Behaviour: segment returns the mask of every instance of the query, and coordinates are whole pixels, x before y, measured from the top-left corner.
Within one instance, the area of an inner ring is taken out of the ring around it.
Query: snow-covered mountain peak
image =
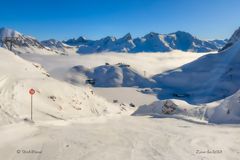
[[[41,41],[41,44],[45,46],[46,47],[53,48],[54,47],[59,48],[63,48],[65,45],[60,41],[53,39],[48,39],[50,40]]]
[[[130,33],[127,33],[126,35],[121,38],[122,39],[127,41],[132,40],[132,37]]]
[[[80,36],[80,37],[76,39],[74,38],[64,41],[62,42],[69,45],[74,46],[84,45],[88,43],[89,41],[86,37],[82,36]]]
[[[240,26],[233,34],[229,40],[229,42],[235,43],[235,42],[240,40]]]
[[[151,32],[147,34],[142,38],[150,39],[148,38],[158,37],[159,35],[160,34],[155,32]]]
[[[189,36],[190,37],[194,37],[194,36],[187,32],[183,31],[179,31],[181,30],[177,31],[171,34],[182,35]]]
[[[52,50],[44,47],[36,38],[22,34],[12,29],[6,28],[1,28],[0,31],[0,40],[1,38],[0,45],[1,47],[6,48],[18,54],[23,53],[30,53],[47,54],[56,54]]]
[[[116,41],[116,37],[112,36],[107,36],[107,37],[100,39],[100,41],[104,41],[107,42],[111,41],[112,42]]]
[[[193,40],[191,39],[198,39],[189,33],[184,31],[178,31],[174,33],[171,33],[177,36],[176,37],[178,38],[189,39]],[[170,33],[170,35],[171,35],[171,34]]]
[[[76,47],[70,46],[60,41],[53,39],[48,39],[50,40],[41,41],[41,44],[45,47],[57,53],[64,54],[75,53],[76,51]]]
[[[87,38],[83,36],[80,36],[76,41],[80,42],[78,43],[83,43],[87,42]]]
[[[240,40],[240,26],[233,34],[230,38],[226,44],[220,51],[226,50],[226,49],[231,47],[232,45]]]
[[[18,37],[22,35],[18,32],[12,29],[6,28],[0,28],[0,38],[2,39],[8,37]]]

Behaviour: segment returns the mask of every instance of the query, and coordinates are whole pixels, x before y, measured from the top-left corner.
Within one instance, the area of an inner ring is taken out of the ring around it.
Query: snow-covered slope
[[[79,48],[78,53],[96,53],[109,51],[118,52],[128,52],[132,53],[141,52],[167,52],[173,50],[177,50],[197,52],[204,52],[217,51],[225,45],[226,41],[222,40],[215,40],[209,41],[201,40],[197,38],[186,32],[178,31],[178,32],[167,34],[160,34],[152,32],[148,34],[141,38],[137,38],[133,39],[130,33],[127,34],[123,37],[118,39],[115,37],[111,37],[109,36],[95,41],[91,40],[87,40],[87,39],[83,37],[79,37],[78,39],[72,39],[65,41],[66,44],[78,46]]]
[[[224,98],[231,95],[235,92],[240,88],[240,80],[239,82],[240,75],[239,71],[240,65],[240,40],[231,47],[217,54],[210,54],[202,57],[197,60],[176,69],[157,75],[153,77],[158,83],[159,87],[164,88],[158,93],[160,98],[175,98],[184,99],[191,103],[204,103],[213,101]]]
[[[32,37],[23,35],[20,33],[14,30],[6,28],[1,28],[0,31],[0,46],[11,50],[16,53],[20,54],[23,53],[29,53],[48,54],[57,54],[54,52],[46,48],[36,39]]]
[[[88,79],[94,80],[95,83],[94,86],[99,87],[130,87],[134,86],[143,87],[149,87],[155,85],[154,80],[145,77],[141,75],[135,70],[130,67],[130,65],[119,63],[121,64],[111,65],[107,64],[105,65],[99,66],[92,69],[88,69],[82,66],[74,66],[70,71],[71,76],[70,81],[74,83],[81,83],[84,79],[84,81]]]
[[[209,119],[209,122],[212,123],[216,123],[220,124],[221,123],[228,124],[228,123],[232,124],[237,123],[239,124],[240,122],[240,90],[233,95],[225,99],[223,103],[218,106],[220,107],[215,108],[212,115]]]
[[[95,95],[95,94],[90,88],[82,86],[81,87],[77,87],[70,84],[53,79],[49,75],[39,64],[31,63],[24,60],[5,49],[0,48],[0,57],[1,61],[0,66],[0,95],[1,99],[0,104],[0,124],[10,123],[22,120],[29,117],[30,113],[30,96],[28,92],[29,88],[33,88],[37,91],[33,98],[33,116],[35,121],[61,119],[67,119],[91,116],[95,116],[111,114],[117,114],[122,112],[118,105],[116,106]],[[125,111],[126,113],[127,107]]]

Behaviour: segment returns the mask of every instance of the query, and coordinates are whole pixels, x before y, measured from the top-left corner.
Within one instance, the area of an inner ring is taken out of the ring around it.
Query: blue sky
[[[108,35],[120,37],[129,32],[134,36],[143,36],[149,32],[168,33],[174,32],[180,30],[189,32],[203,39],[228,38],[240,25],[240,0],[10,0],[0,0],[1,7],[0,12],[0,27],[7,27],[15,29],[27,35],[31,35],[41,40],[50,38],[54,38],[62,40],[82,35],[92,39],[97,39]]]

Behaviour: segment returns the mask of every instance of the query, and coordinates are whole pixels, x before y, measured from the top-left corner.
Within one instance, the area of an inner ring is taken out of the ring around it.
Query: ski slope
[[[68,159],[73,160],[94,160],[98,159],[111,160],[160,160],[187,160],[185,159],[194,160],[239,160],[240,152],[240,128],[232,126],[219,126],[191,123],[186,121],[168,118],[131,117],[127,116],[119,117],[115,117],[109,118],[89,118],[76,121],[72,121],[68,122],[54,121],[46,123],[37,123],[36,125],[24,124],[14,125],[0,128],[0,137],[8,135],[8,139],[0,142],[0,155],[6,160],[64,160]],[[23,153],[29,150],[36,153]],[[17,136],[12,133],[18,132]]]

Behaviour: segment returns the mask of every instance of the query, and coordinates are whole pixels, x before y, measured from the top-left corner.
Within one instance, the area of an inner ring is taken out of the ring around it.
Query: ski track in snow
[[[240,155],[240,137],[239,139],[240,129],[238,126],[234,127],[225,125],[207,125],[197,124],[175,119],[167,118],[162,119],[147,117],[136,117],[127,116],[123,117],[113,117],[104,122],[90,122],[92,123],[73,122],[69,125],[59,126],[39,123],[31,127],[37,126],[38,130],[30,130],[28,135],[19,138],[13,143],[5,144],[4,148],[0,148],[0,155],[4,156],[6,160],[64,160],[68,159],[75,160],[94,160],[99,159],[110,160],[114,159],[119,160],[125,159],[128,160],[174,160],[172,159],[185,160],[187,159],[192,160],[223,160],[227,159],[232,160],[237,160]],[[203,151],[212,150],[222,150],[222,154],[196,154],[197,150]],[[17,153],[18,148],[20,150],[33,150],[42,151],[42,154],[31,154]]]

